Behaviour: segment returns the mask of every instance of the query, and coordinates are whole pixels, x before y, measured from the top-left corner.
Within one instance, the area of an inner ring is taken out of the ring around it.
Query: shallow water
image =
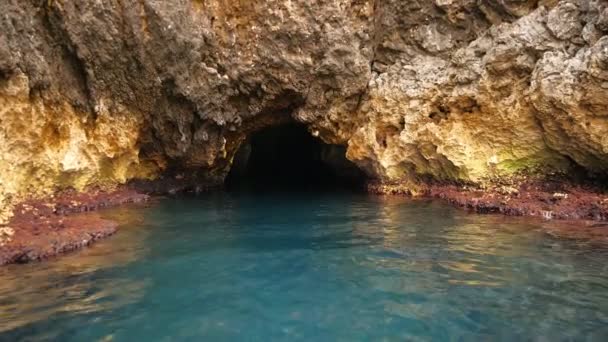
[[[498,216],[470,215],[439,203],[338,193],[270,194],[261,195],[220,193],[193,198],[167,199],[146,208],[130,207],[104,213],[122,222],[120,233],[87,249],[48,262],[0,268],[0,341],[41,340],[75,341],[276,340],[346,341],[359,340],[505,340],[576,340],[607,341],[608,335],[608,247],[583,241],[552,238],[537,222]]]

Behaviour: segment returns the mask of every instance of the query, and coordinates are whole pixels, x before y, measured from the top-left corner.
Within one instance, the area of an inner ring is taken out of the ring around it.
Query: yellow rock
[[[87,122],[85,113],[79,112],[62,99],[56,98],[50,101],[29,93],[28,78],[21,73],[0,84],[0,201],[2,205],[0,212],[0,223],[9,220],[11,204],[24,198],[48,195],[58,189],[72,188],[82,190],[90,186],[112,187],[136,176],[148,177],[156,171],[150,170],[149,165],[140,163],[138,141],[142,123],[141,116],[123,108],[116,112],[100,111],[95,121]]]

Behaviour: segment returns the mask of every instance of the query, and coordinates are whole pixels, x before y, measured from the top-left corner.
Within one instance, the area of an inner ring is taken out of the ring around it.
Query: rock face
[[[608,2],[597,0],[445,0],[413,1],[391,0],[269,0],[265,1],[225,0],[124,1],[0,0],[0,200],[5,208],[23,198],[48,194],[63,188],[109,187],[135,179],[152,179],[171,172],[187,172],[206,185],[221,184],[240,144],[255,130],[291,119],[307,124],[310,131],[328,143],[347,146],[346,155],[370,176],[384,182],[416,182],[423,177],[480,183],[519,172],[550,173],[576,167],[604,174],[608,169]]]

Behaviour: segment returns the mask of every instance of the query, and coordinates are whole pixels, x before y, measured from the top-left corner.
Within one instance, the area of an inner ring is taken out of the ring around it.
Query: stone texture
[[[467,17],[470,2],[438,1],[450,18],[462,18],[468,22],[464,27],[475,28],[458,40],[454,38],[457,29],[446,28],[438,38],[438,30],[421,30],[417,25],[410,35],[411,39],[403,38],[397,58],[373,73],[365,94],[356,110],[335,112],[312,124],[332,131],[332,122],[345,123],[355,118],[359,126],[342,133],[340,141],[348,144],[347,156],[365,169],[368,173],[386,181],[409,181],[425,174],[435,178],[479,182],[521,171],[540,172],[567,171],[575,163],[592,171],[604,173],[608,164],[606,156],[608,125],[606,118],[606,85],[602,78],[605,72],[606,37],[596,33],[594,25],[606,7],[605,2],[563,1],[543,6],[501,6],[476,7],[485,13],[491,8],[495,10],[493,15]],[[588,42],[583,37],[583,27],[588,27]],[[396,38],[392,36],[389,41],[394,45]],[[439,26],[442,22],[438,20],[432,25]],[[400,11],[390,11],[399,17]]]
[[[603,174],[608,167],[608,73],[607,2],[596,0],[438,0],[432,1],[366,0],[168,1],[0,0],[0,201],[5,209],[18,200],[70,187],[81,190],[91,186],[109,187],[137,178],[149,179],[179,171],[194,175],[205,185],[221,183],[240,144],[255,130],[290,119],[308,124],[311,132],[327,142],[347,146],[346,155],[374,179],[415,184],[421,176],[480,183],[517,172],[551,173],[577,166]]]
[[[104,218],[93,212],[99,209],[128,204],[141,203],[148,201],[149,197],[123,187],[114,191],[90,191],[86,193],[80,193],[73,191],[65,191],[45,200],[39,199],[24,201],[15,206],[14,215],[10,221],[10,226],[0,227],[0,266],[11,263],[22,263],[47,259],[56,255],[69,252],[89,245],[116,232],[119,226],[118,222]]]

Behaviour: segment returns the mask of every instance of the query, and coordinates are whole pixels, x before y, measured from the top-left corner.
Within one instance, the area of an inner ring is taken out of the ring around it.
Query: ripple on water
[[[120,233],[89,248],[48,262],[0,268],[0,340],[52,339],[65,341],[194,339],[219,340],[455,340],[605,340],[608,333],[608,246],[581,234],[555,235],[560,230],[549,223],[497,216],[468,215],[435,202],[341,194],[298,196],[282,194],[260,197],[212,193],[203,197],[164,200],[149,208],[125,208],[105,213],[122,223]]]

